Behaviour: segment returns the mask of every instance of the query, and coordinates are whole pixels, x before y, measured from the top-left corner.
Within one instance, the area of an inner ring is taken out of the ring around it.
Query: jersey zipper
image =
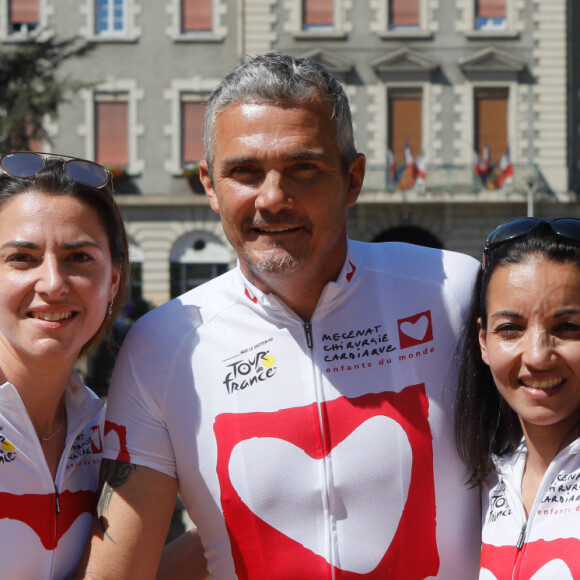
[[[312,323],[311,322],[304,322],[303,326],[305,331],[307,348],[308,347],[311,351],[313,347]]]
[[[326,422],[323,411],[322,404],[324,398],[322,395],[322,385],[316,373],[316,366],[314,363],[314,355],[312,352],[314,345],[312,323],[308,321],[303,323],[307,347],[311,352],[310,360],[311,359],[314,374],[313,381],[315,391],[320,439],[323,451],[323,459],[321,465],[323,471],[324,493],[322,498],[323,504],[323,509],[326,516],[326,523],[328,534],[327,539],[327,548],[330,580],[336,580],[335,564],[336,558],[334,521],[332,521],[331,506],[332,468],[331,463],[330,452],[327,446],[327,433]]]

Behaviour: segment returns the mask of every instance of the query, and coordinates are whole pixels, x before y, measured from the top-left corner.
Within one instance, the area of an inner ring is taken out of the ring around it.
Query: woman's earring
[[[109,318],[112,318],[113,314],[112,308],[113,302],[114,301],[110,301],[108,305],[108,311],[107,313]]]

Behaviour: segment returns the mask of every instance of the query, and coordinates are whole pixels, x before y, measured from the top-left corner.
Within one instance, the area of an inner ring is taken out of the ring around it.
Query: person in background
[[[113,198],[110,172],[88,160],[43,153],[17,152],[0,156],[0,532],[0,576],[20,580],[62,579],[71,577],[77,567],[89,533],[97,501],[98,475],[105,433],[103,404],[83,383],[73,366],[109,329],[123,302],[128,271],[127,238],[121,216]]]
[[[483,538],[480,579],[485,580],[523,579],[566,580],[580,577],[580,360],[580,220],[569,218],[544,219],[527,217],[506,222],[490,234],[485,245],[483,263],[474,289],[462,356],[455,411],[457,447],[469,470],[469,483],[483,488]]]
[[[343,89],[324,67],[309,60],[273,53],[254,58],[231,72],[212,94],[207,108],[205,134],[207,159],[200,164],[200,175],[212,209],[220,215],[225,234],[238,256],[238,267],[160,307],[137,321],[125,340],[114,371],[109,396],[103,491],[86,564],[79,571],[88,578],[152,578],[157,565],[177,491],[199,531],[178,540],[201,539],[211,579],[425,579],[463,580],[476,576],[480,542],[478,493],[464,486],[464,470],[454,449],[449,400],[444,400],[444,386],[455,382],[451,363],[478,262],[466,255],[404,244],[367,244],[348,240],[346,213],[359,197],[365,173],[365,157],[355,149],[349,104]],[[192,552],[188,572],[205,575],[205,563]]]

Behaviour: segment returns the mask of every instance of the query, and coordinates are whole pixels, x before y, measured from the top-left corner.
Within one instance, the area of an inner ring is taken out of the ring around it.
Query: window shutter
[[[333,24],[333,0],[304,0],[303,5],[303,22],[305,26],[327,26]]]
[[[508,99],[506,90],[501,90],[493,94],[486,91],[476,96],[476,144],[478,152],[482,154],[484,145],[489,146],[490,158],[491,163],[497,163],[505,152],[507,144],[507,105]]]
[[[182,31],[195,31],[212,30],[212,0],[182,0]]]
[[[422,150],[421,133],[421,105],[422,99],[420,95],[416,96],[401,96],[393,95],[389,100],[389,147],[393,153],[395,158],[395,162],[399,165],[405,163],[405,151],[404,153],[405,142],[408,142],[414,158],[418,156]]]
[[[205,158],[205,152],[203,139],[204,123],[205,103],[191,102],[182,102],[182,159],[183,163],[191,163],[198,162]]]
[[[97,102],[96,107],[97,128],[96,143],[96,161],[104,165],[115,165],[126,166],[128,162],[128,104],[125,102]]]
[[[390,5],[390,10],[389,25],[393,27],[404,26],[419,26],[419,0],[391,0]]]
[[[505,18],[506,12],[505,0],[476,0],[476,18]]]
[[[38,0],[10,0],[10,14],[12,24],[38,23],[39,19]]]

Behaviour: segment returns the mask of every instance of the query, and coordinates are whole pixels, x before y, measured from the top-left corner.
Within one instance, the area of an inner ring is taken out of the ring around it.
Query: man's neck
[[[317,276],[303,270],[284,275],[277,275],[261,276],[246,268],[242,268],[242,272],[249,281],[261,291],[267,294],[273,294],[284,303],[304,321],[310,321],[322,294],[327,284],[337,279],[341,269],[337,271],[335,276],[328,279]]]

